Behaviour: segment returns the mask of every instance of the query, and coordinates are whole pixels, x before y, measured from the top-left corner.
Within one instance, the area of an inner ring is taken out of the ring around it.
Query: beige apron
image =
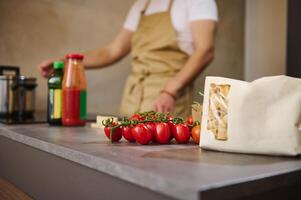
[[[145,16],[145,12],[150,2],[149,0],[141,14],[141,18],[138,28],[133,37],[132,44],[132,67],[130,76],[128,78],[125,88],[121,105],[121,115],[129,116],[136,112],[150,111],[152,108],[154,100],[160,95],[160,91],[165,87],[167,83],[185,64],[189,56],[178,47],[176,31],[173,27],[170,15],[170,11],[172,6],[173,0],[170,0],[168,11],[153,14]],[[192,92],[192,84],[182,90],[177,97],[172,114],[185,117],[191,114]]]

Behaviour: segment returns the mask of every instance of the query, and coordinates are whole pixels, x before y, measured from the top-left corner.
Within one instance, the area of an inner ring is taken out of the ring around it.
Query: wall
[[[30,76],[38,77],[37,102],[37,110],[46,110],[47,87],[46,80],[40,77],[36,69],[39,62],[45,59],[63,55],[67,52],[79,52],[95,48],[105,44],[113,38],[120,28],[125,18],[127,11],[135,0],[91,0],[87,1],[83,0],[1,0],[0,3],[0,64],[20,65],[23,74]],[[241,79],[243,77],[244,27],[244,1],[238,0],[218,0],[220,15],[219,30],[216,47],[216,59],[196,81],[196,88],[195,95],[198,91],[203,90],[204,79],[205,75],[217,75]],[[87,72],[88,86],[88,111],[91,112],[116,114],[117,112],[126,76],[129,71],[130,59],[126,58],[121,62],[110,68],[102,70]],[[196,95],[196,100],[201,100],[200,96]]]
[[[37,91],[38,95],[37,108],[40,110],[46,110],[46,91],[47,85],[46,80],[40,77],[36,69],[39,62],[46,59],[63,55],[67,52],[80,52],[96,48],[109,42],[119,30],[123,22],[129,8],[134,0],[123,0],[121,4],[119,0],[91,0],[87,1],[83,0],[64,0],[60,1],[46,0],[0,0],[0,11],[1,15],[0,22],[0,60],[2,64],[12,64],[22,66],[22,72],[26,75],[37,77],[39,86]],[[95,71],[87,72],[87,79],[89,79],[88,88],[89,94],[88,98],[89,106],[89,111],[116,112],[118,108],[115,106],[119,103],[122,87],[125,81],[125,76],[128,72],[129,64],[129,60],[126,59],[112,68],[101,71]]]
[[[219,16],[218,32],[217,37],[215,55],[215,59],[213,63],[202,73],[196,81],[195,95],[195,100],[202,101],[202,97],[198,95],[197,91],[203,91],[204,87],[204,81],[206,76],[221,76],[229,78],[239,79],[243,79],[243,75],[244,71],[243,67],[244,63],[244,34],[245,12],[245,1],[241,0],[218,0]]]
[[[249,81],[265,76],[285,74],[286,70],[286,48],[287,16],[287,0],[246,0],[246,15],[245,58],[245,79]]]
[[[295,77],[301,78],[301,36],[300,38],[301,32],[301,28],[300,24],[301,14],[300,9],[301,11],[301,1],[295,0],[288,0],[288,20],[287,28],[288,26],[287,45],[287,75]]]

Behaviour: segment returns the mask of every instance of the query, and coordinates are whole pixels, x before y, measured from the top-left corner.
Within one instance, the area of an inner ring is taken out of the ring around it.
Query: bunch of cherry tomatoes
[[[199,144],[200,138],[200,122],[194,122],[192,116],[190,116],[185,120],[179,117],[175,117],[169,114],[161,113],[150,111],[151,112],[136,113],[129,118],[124,117],[116,122],[111,118],[107,119],[102,122],[105,127],[104,131],[108,139],[112,142],[118,142],[123,137],[129,142],[136,142],[142,145],[146,145],[151,143],[166,144],[170,143],[173,138],[175,139],[177,143],[182,144],[188,143],[191,137],[196,144]]]

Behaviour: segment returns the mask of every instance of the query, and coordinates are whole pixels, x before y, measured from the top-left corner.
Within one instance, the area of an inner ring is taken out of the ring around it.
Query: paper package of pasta
[[[301,153],[301,79],[284,76],[274,76],[272,77],[266,77],[250,82],[241,81],[219,77],[207,77],[205,83],[200,147],[204,149],[214,150],[228,152],[273,155],[283,155],[294,156]]]

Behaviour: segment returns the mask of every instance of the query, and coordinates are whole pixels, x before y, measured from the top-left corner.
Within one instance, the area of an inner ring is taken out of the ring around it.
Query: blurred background
[[[64,55],[69,52],[80,52],[97,48],[111,41],[123,25],[128,10],[135,0],[53,0],[0,0],[0,64],[5,65],[15,65],[20,66],[23,75],[37,77],[38,82],[36,106],[39,111],[46,110],[47,98],[47,80],[38,75],[37,66],[43,60]],[[204,77],[208,75],[215,76],[221,76],[250,81],[263,76],[285,74],[287,70],[287,52],[288,0],[218,0],[219,16],[219,24],[215,60],[195,82],[195,100],[201,101],[201,97],[196,93],[203,90]],[[124,84],[130,68],[130,58],[128,57],[112,67],[107,69],[87,72],[88,88],[88,112],[108,114],[117,114]]]

